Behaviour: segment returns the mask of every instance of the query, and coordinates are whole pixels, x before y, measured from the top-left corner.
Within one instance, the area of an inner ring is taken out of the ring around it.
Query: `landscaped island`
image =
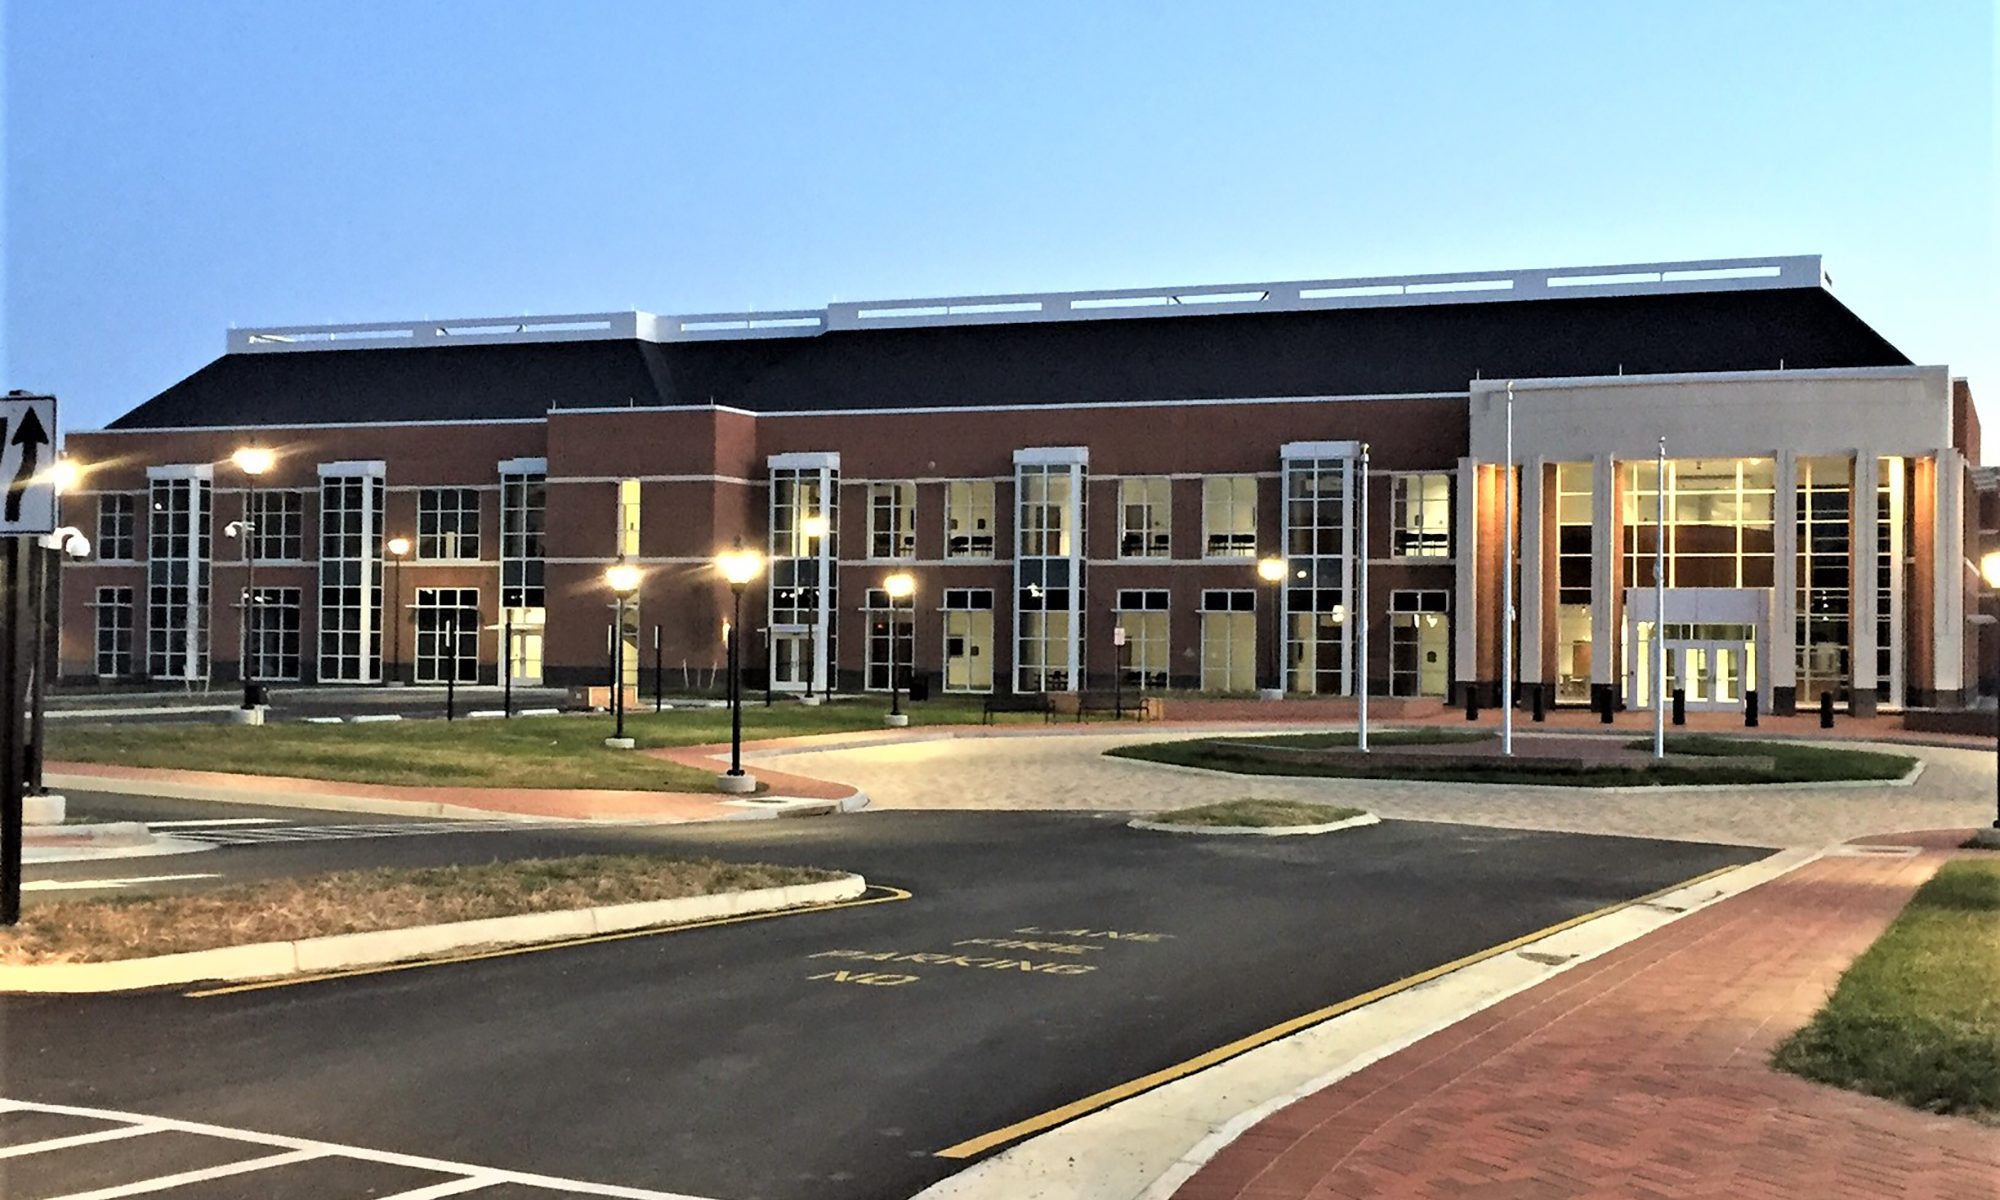
[[[1239,774],[1586,787],[1804,783],[1855,780],[1891,781],[1903,778],[1916,763],[1909,756],[1781,741],[1759,741],[1710,735],[1684,735],[1667,738],[1665,761],[1650,759],[1651,741],[1623,742],[1602,737],[1542,736],[1516,738],[1514,757],[1500,755],[1498,739],[1489,732],[1442,729],[1406,729],[1370,733],[1371,753],[1360,754],[1353,732],[1246,737],[1221,736],[1123,746],[1106,751],[1110,755]]]

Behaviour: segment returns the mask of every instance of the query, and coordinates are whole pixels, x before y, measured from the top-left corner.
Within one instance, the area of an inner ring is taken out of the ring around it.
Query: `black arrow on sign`
[[[29,407],[10,443],[21,447],[21,454],[14,474],[8,483],[3,512],[0,518],[11,524],[20,522],[22,505],[26,490],[37,473],[41,448],[49,443],[49,437],[34,409]]]

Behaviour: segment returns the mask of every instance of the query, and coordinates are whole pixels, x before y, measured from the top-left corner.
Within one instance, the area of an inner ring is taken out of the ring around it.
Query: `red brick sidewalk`
[[[1967,1120],[1931,1116],[1771,1071],[1765,1065],[1775,1044],[1809,1019],[1846,965],[1875,939],[1945,856],[1945,838],[1897,839],[1932,847],[1917,858],[1829,857],[1699,913],[1529,990],[1269,1116],[1220,1153],[1177,1191],[1174,1200],[1356,1200],[1381,1198],[1719,1200],[1808,1197],[1814,1200],[1991,1200],[2000,1194],[2000,1132]]]

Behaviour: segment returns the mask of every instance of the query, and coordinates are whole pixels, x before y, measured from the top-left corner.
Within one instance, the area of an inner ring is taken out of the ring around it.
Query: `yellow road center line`
[[[781,917],[802,915],[911,899],[911,891],[885,885],[871,885],[869,890],[889,893],[831,903],[573,938],[530,945],[501,948],[415,960],[216,987],[182,993],[187,998],[205,998],[490,959],[638,938]]]
[[[1340,1002],[1291,1018],[1183,1061],[1092,1094],[1050,1110],[935,1152],[936,1157],[965,1160],[1218,1064],[1266,1044],[1452,972],[1495,957],[1589,921],[1699,883],[1737,868],[1727,865],[1655,891],[1594,910],[1382,986]]]

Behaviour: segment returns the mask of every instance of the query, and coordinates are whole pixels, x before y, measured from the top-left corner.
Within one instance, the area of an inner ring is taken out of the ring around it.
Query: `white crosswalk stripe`
[[[384,1200],[427,1200],[460,1195],[476,1197],[485,1188],[512,1185],[573,1195],[611,1197],[626,1200],[704,1200],[688,1194],[536,1174],[168,1118],[110,1110],[19,1101],[0,1097],[0,1113],[15,1111],[115,1122],[114,1127],[0,1149],[0,1157],[17,1157],[84,1145],[102,1144],[107,1158],[120,1140],[147,1134],[176,1133],[223,1139],[274,1152],[205,1168],[142,1178],[55,1196],[48,1200],[111,1200],[162,1192],[200,1182],[302,1164],[346,1159],[454,1176],[446,1181],[424,1184],[388,1197]]]

